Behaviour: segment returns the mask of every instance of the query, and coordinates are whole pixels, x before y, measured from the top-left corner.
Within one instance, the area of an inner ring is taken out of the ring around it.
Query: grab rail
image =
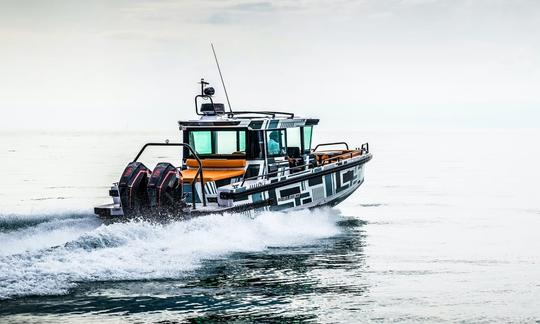
[[[350,159],[354,157],[354,153],[360,152],[360,156],[361,155],[369,153],[369,143],[365,143],[360,146],[362,147],[351,152],[347,152],[333,157],[328,158],[320,162],[323,165],[330,163],[330,161],[335,160],[345,159],[343,158],[350,155]],[[265,177],[283,172],[306,167],[310,167],[310,163],[306,164],[287,168],[283,170],[279,170],[274,172],[268,173],[263,174],[247,178],[245,172],[244,174],[241,185],[239,186],[243,186],[246,180],[252,180]],[[349,150],[349,145],[345,142],[335,142],[331,143],[325,143],[317,145],[313,151],[316,151],[318,147],[323,146],[337,145],[341,144],[345,145],[346,149]]]
[[[276,115],[284,115],[289,116],[288,119],[294,118],[294,113],[285,112],[273,111],[236,111],[232,112],[226,113],[229,118],[235,117],[236,115],[247,114],[255,114],[271,116],[271,118],[275,118]]]
[[[345,145],[346,149],[349,150],[349,147],[347,143],[345,142],[335,142],[331,143],[325,143],[319,144],[312,150],[315,151],[320,147],[323,146],[340,145],[342,144]]]
[[[354,157],[354,153],[356,152],[360,152],[360,155],[367,154],[369,153],[369,143],[365,142],[367,143],[362,144],[360,148],[356,148],[356,149],[350,152],[346,152],[335,156],[329,157],[323,160],[317,161],[319,162],[323,165],[330,163],[334,160],[340,161],[350,155],[350,158]],[[348,144],[345,142],[335,142],[333,143],[326,143],[317,145],[313,151],[311,152],[315,152],[319,146],[324,146],[337,145],[341,144],[345,145],[346,149],[349,150]]]
[[[369,143],[367,142],[361,145],[361,152],[363,153],[367,153],[365,154],[369,153]]]
[[[132,162],[136,162],[148,146],[179,146],[187,148],[197,161],[199,167],[192,183],[192,201],[193,209],[196,209],[195,188],[196,180],[199,176],[201,185],[202,197],[203,207],[206,206],[206,199],[204,187],[204,181],[202,163],[197,154],[189,144],[181,143],[146,143],[141,149]]]
[[[215,112],[215,108],[213,100],[211,96],[200,94],[202,95],[196,95],[194,101],[195,99],[195,110],[197,115],[202,116],[205,114],[200,113],[198,107],[198,98],[209,99],[211,103],[214,110]]]

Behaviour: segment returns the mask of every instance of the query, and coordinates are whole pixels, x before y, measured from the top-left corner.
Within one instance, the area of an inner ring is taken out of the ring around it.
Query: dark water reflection
[[[334,237],[318,240],[310,245],[290,247],[270,248],[262,252],[250,253],[235,253],[225,258],[205,261],[198,271],[182,279],[162,280],[82,283],[67,296],[39,296],[22,298],[0,302],[1,313],[14,321],[25,315],[39,316],[42,320],[54,318],[59,315],[76,318],[83,314],[87,320],[107,319],[152,320],[152,314],[162,314],[155,319],[165,319],[169,321],[227,321],[236,320],[293,321],[316,321],[339,309],[340,316],[355,318],[354,312],[361,311],[365,300],[364,296],[369,287],[362,274],[366,269],[363,249],[366,241],[362,230],[363,222],[353,218],[342,217],[338,224],[342,233]]]

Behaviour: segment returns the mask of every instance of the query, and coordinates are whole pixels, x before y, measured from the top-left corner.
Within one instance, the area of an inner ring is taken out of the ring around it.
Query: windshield
[[[285,137],[285,130],[274,130],[272,131],[267,131],[267,151],[269,157],[285,155],[286,153],[285,146],[286,148]]]
[[[309,153],[311,149],[312,139],[312,135],[313,127],[311,126],[307,126],[303,128],[303,138],[304,140],[303,145],[305,153]]]
[[[203,130],[195,130],[189,131],[189,143],[197,153],[199,155],[222,155],[239,154],[237,155],[245,154],[246,146],[246,134],[244,130],[238,130],[232,129],[230,130],[221,130],[217,131]]]

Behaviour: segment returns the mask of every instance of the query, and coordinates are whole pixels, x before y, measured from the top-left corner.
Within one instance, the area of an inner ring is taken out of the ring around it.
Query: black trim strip
[[[275,200],[271,198],[257,202],[244,204],[228,208],[221,209],[209,211],[197,210],[190,210],[190,216],[197,217],[212,214],[236,213],[241,212],[245,212],[251,210],[265,207],[274,205]]]
[[[190,127],[199,126],[203,127],[224,126],[236,126],[240,124],[242,122],[238,121],[179,121],[179,126]]]
[[[250,195],[256,193],[268,191],[274,189],[302,181],[308,180],[312,178],[318,177],[333,173],[346,169],[359,165],[367,163],[372,157],[371,153],[368,155],[364,156],[364,158],[359,160],[352,163],[348,163],[334,168],[318,172],[307,174],[305,176],[301,176],[287,179],[276,183],[271,183],[263,186],[257,187],[241,192],[234,193],[222,192],[220,194],[220,199],[237,199],[242,196],[246,195]]]

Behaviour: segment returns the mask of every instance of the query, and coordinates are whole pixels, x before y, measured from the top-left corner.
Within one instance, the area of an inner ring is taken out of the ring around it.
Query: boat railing
[[[354,154],[361,153],[358,155],[363,155],[369,153],[369,143],[363,143],[361,147],[349,152],[332,157],[326,159],[321,162],[321,165],[325,165],[333,162],[334,160],[339,161],[345,159],[351,158],[355,156]],[[244,175],[240,186],[243,186],[247,180],[254,180],[267,177],[288,171],[292,171],[292,170],[309,168],[313,164],[309,163],[301,165],[291,167],[280,170],[274,172],[266,173],[246,178],[246,172]],[[325,143],[317,145],[312,152],[315,152],[317,148],[322,146],[339,145],[345,145],[346,149],[349,150],[349,145],[345,142],[334,142],[332,143]]]
[[[362,154],[366,154],[369,153],[369,143],[367,142],[363,144],[362,144],[360,148],[360,149],[362,153]]]
[[[343,145],[346,147],[346,150],[349,150],[349,147],[347,143],[345,142],[333,142],[331,143],[323,143],[319,144],[312,150],[313,152],[317,151],[318,148],[324,146]],[[365,152],[366,154],[369,153],[369,143],[365,142],[367,143],[362,144],[360,148],[356,150],[358,150],[360,151],[364,154]]]
[[[198,168],[193,181],[191,185],[192,187],[192,203],[193,209],[196,209],[196,200],[195,196],[196,192],[196,180],[198,176],[200,181],[201,186],[202,198],[202,202],[203,206],[206,206],[206,197],[204,187],[204,182],[202,162],[193,148],[189,144],[183,143],[166,143],[148,143],[144,145],[134,159],[133,162],[137,162],[139,158],[146,149],[147,147],[154,146],[171,146],[184,147],[188,149],[193,157],[195,158],[198,164]]]
[[[369,153],[369,143],[365,143],[361,145],[361,147],[354,150],[349,150],[349,145],[345,142],[333,142],[331,143],[325,143],[319,144],[314,148],[312,152],[316,152],[319,147],[325,146],[344,145],[347,151],[343,153],[333,156],[328,157],[323,159],[322,157],[318,162],[324,165],[329,164],[334,162],[338,162],[344,159],[353,158],[356,154],[363,155]]]
[[[229,118],[235,117],[237,115],[241,115],[254,114],[270,116],[271,118],[275,118],[276,115],[280,115],[289,116],[286,118],[294,118],[294,113],[285,112],[273,111],[233,111],[235,112],[230,112],[226,113]]]
[[[318,148],[324,146],[344,145],[345,145],[346,149],[349,150],[349,147],[347,143],[345,142],[332,142],[330,143],[326,143],[318,144],[313,150],[313,152],[317,151]]]

